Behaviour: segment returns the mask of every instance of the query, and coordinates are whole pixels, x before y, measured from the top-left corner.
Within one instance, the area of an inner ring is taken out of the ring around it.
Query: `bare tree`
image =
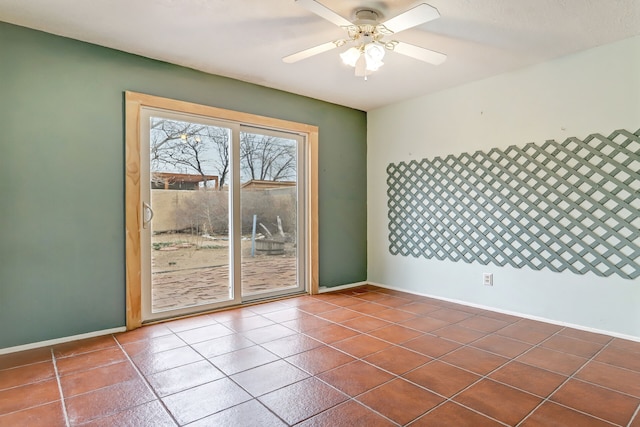
[[[286,139],[265,135],[249,133],[241,133],[241,161],[243,178],[247,179],[279,181],[295,179],[296,173],[296,149],[295,142]]]
[[[230,132],[227,128],[154,117],[151,123],[151,154],[152,170],[181,173],[197,173],[204,177],[214,174],[218,176],[220,190],[225,186],[230,170]],[[296,176],[296,146],[294,141],[261,134],[243,132],[239,135],[241,140],[240,149],[241,173],[243,180],[266,180],[275,181],[294,180]]]
[[[218,176],[220,189],[224,185],[229,171],[229,130],[224,128],[168,119],[152,118],[151,127],[151,155],[152,171],[195,172],[205,177],[214,173]]]
[[[209,139],[212,143],[212,147],[215,153],[214,157],[212,161],[215,170],[219,178],[219,189],[223,188],[230,170],[230,163],[229,148],[230,138],[229,131],[226,129],[218,127],[214,127],[208,126],[207,129]]]

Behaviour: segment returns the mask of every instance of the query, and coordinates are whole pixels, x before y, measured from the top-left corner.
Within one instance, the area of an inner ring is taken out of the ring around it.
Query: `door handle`
[[[143,228],[145,228],[146,229],[153,218],[154,214],[153,210],[151,207],[147,202],[143,202]]]

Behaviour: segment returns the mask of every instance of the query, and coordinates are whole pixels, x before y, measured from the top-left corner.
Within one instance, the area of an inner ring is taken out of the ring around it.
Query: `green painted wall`
[[[129,90],[316,125],[320,128],[319,161],[320,286],[333,286],[366,280],[366,116],[364,112],[136,56],[0,22],[0,326],[0,349],[13,346],[122,326],[125,320],[124,165],[123,91]]]

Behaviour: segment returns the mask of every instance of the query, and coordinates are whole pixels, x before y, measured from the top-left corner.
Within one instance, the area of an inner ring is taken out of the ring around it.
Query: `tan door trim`
[[[141,200],[140,111],[142,106],[198,115],[272,129],[305,134],[309,149],[308,160],[308,180],[307,221],[309,225],[308,236],[308,262],[307,280],[310,294],[317,294],[319,286],[318,254],[318,127],[305,124],[224,109],[127,91],[125,95],[125,223],[126,233],[126,325],[128,331],[142,326],[142,285],[141,232],[142,224]]]

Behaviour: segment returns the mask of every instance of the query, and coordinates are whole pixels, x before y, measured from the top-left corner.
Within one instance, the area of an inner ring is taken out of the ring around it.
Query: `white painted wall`
[[[560,141],[573,136],[582,139],[592,133],[608,134],[617,129],[637,130],[640,126],[640,37],[635,37],[542,64],[372,111],[368,115],[368,281],[420,293],[466,302],[640,338],[640,279],[629,280],[618,277],[603,278],[592,274],[581,275],[498,266],[449,262],[390,255],[388,238],[386,166],[390,163],[505,147],[553,139]],[[494,272],[494,287],[482,286],[482,272]]]

